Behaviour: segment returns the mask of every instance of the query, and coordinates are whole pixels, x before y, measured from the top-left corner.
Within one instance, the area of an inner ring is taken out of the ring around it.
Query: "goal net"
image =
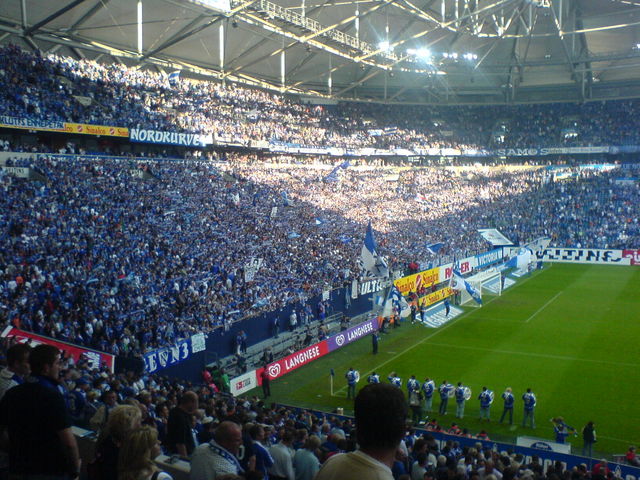
[[[502,292],[502,277],[501,272],[494,268],[480,272],[466,279],[480,294],[480,296],[484,301],[487,295],[495,295],[500,296]],[[461,289],[460,305],[481,307],[465,289]]]

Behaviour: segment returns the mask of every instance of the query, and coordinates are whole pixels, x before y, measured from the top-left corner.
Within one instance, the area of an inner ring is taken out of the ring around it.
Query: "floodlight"
[[[391,50],[390,45],[391,44],[387,41],[382,41],[378,43],[378,49],[381,50],[385,51],[387,52]]]
[[[427,60],[431,58],[431,53],[429,49],[423,48],[421,48],[416,51],[415,55],[419,58],[423,60]]]

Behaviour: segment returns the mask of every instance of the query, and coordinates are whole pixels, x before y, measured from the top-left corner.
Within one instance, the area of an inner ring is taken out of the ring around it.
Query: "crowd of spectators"
[[[241,478],[280,478],[288,480],[313,480],[323,463],[337,454],[356,451],[357,424],[350,418],[267,404],[258,397],[234,397],[223,392],[225,383],[213,383],[210,378],[199,384],[171,380],[155,375],[112,374],[107,368],[92,368],[82,360],[76,363],[62,355],[53,372],[47,371],[45,386],[54,390],[64,401],[64,407],[76,425],[90,428],[98,434],[95,456],[86,467],[89,478],[106,480],[150,478],[159,469],[151,461],[161,452],[191,459],[191,479],[198,480],[216,478],[224,474],[245,473]],[[395,480],[491,480],[510,479],[533,480],[601,480],[615,478],[605,461],[595,462],[591,470],[585,465],[566,470],[561,461],[544,468],[537,456],[527,461],[522,455],[488,449],[479,442],[472,446],[463,446],[453,439],[440,444],[428,431],[442,431],[435,421],[430,421],[424,433],[418,433],[410,421],[402,428],[400,443],[395,452],[391,471]],[[3,347],[9,363],[0,376],[13,381],[0,383],[0,399],[17,386],[34,381],[29,376],[32,351],[28,345],[10,344],[5,340]],[[467,438],[490,439],[484,429],[476,437],[454,424],[448,433]],[[27,449],[21,452],[12,450],[10,468],[20,468],[13,456],[25,457],[42,455],[37,450]],[[232,462],[227,454],[227,463],[207,458],[220,447],[235,456]],[[17,434],[12,424],[23,420],[9,420],[10,442]],[[0,411],[6,413],[8,406],[4,400],[0,405]],[[34,465],[35,469],[47,469],[52,465]],[[161,480],[171,480],[169,474],[161,473]],[[393,388],[403,403],[405,395]],[[5,415],[0,420],[2,427],[8,421]],[[377,429],[374,421],[367,429]],[[404,423],[406,404],[405,413],[397,418]]]
[[[572,146],[640,144],[640,122],[633,113],[638,108],[638,100],[603,102],[505,106],[419,106],[346,103],[330,106],[313,105],[281,95],[237,85],[180,78],[170,81],[167,75],[117,63],[105,64],[90,60],[24,51],[13,45],[0,46],[0,114],[43,121],[62,121],[170,131],[211,134],[218,140],[248,145],[251,140],[311,146],[349,148],[361,147],[387,148],[470,148]]]
[[[638,188],[614,183],[620,172],[581,171],[570,181],[554,182],[545,169],[477,169],[463,173],[442,169],[393,170],[380,168],[346,168],[337,182],[326,181],[328,169],[317,166],[250,164],[237,157],[224,164],[188,161],[134,163],[127,161],[84,159],[80,156],[59,159],[45,156],[37,160],[18,160],[11,164],[29,165],[44,175],[46,183],[1,176],[0,223],[2,234],[0,292],[4,306],[0,318],[7,324],[118,355],[138,355],[194,333],[228,327],[230,322],[295,304],[302,324],[320,314],[306,301],[327,287],[338,287],[361,275],[358,260],[367,221],[372,220],[379,249],[394,270],[403,270],[411,263],[425,265],[445,258],[483,251],[490,247],[477,233],[478,228],[495,227],[516,243],[548,235],[556,247],[622,248],[640,245]],[[244,274],[250,262],[262,262],[252,279]],[[436,256],[426,246],[439,241],[446,244]]]

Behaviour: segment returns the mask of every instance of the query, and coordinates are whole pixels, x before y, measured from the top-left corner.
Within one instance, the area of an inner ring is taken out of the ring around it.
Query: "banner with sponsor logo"
[[[269,379],[273,380],[282,376],[325,355],[329,352],[327,341],[324,340],[276,361],[270,364],[266,368]],[[260,368],[256,372],[258,379],[258,383],[261,384],[261,375],[264,368]]]
[[[269,364],[266,368],[269,378],[272,380],[276,379],[300,367],[308,364],[327,354],[366,336],[379,329],[378,318],[373,318],[337,334],[325,340],[298,351],[288,356]],[[239,395],[256,387],[262,384],[262,373],[265,368],[261,368],[241,375],[231,380],[231,393],[235,395]]]
[[[455,292],[448,286],[444,288],[431,293],[427,295],[423,296],[418,299],[418,305],[422,307],[423,306],[429,306],[441,301],[450,296],[454,295]]]
[[[232,379],[230,383],[230,393],[235,396],[240,395],[258,386],[257,378],[257,370],[252,370]]]
[[[87,360],[92,368],[98,368],[102,365],[107,365],[110,371],[114,372],[114,355],[101,352],[54,339],[18,329],[14,327],[7,326],[1,335],[4,338],[14,338],[21,343],[28,343],[32,346],[43,344],[51,345],[64,352],[64,356],[71,356],[76,363],[82,359]]]
[[[481,269],[491,265],[500,261],[504,258],[504,252],[502,248],[499,248],[483,253],[475,256],[475,263],[473,266],[473,268]],[[465,272],[460,271],[464,274]]]
[[[528,447],[567,454],[571,454],[571,444],[562,444],[554,442],[544,439],[534,437],[522,436],[518,436],[516,442],[518,446]]]
[[[375,317],[367,321],[359,324],[328,338],[326,341],[328,345],[328,351],[330,352],[342,347],[352,342],[372,333],[378,329],[378,321]]]
[[[375,279],[373,280],[365,281],[357,284],[357,280],[355,286],[356,297],[352,297],[357,299],[357,296],[367,295],[369,294],[376,293],[389,286],[389,281],[386,279]],[[354,285],[352,281],[352,291],[354,287]]]
[[[30,173],[30,168],[26,167],[10,167],[2,166],[4,167],[0,167],[0,169],[10,175],[20,178],[28,178]]]
[[[64,130],[66,133],[83,134],[101,136],[112,136],[128,138],[129,136],[129,129],[124,127],[96,125],[72,123],[64,123]]]
[[[5,128],[15,128],[42,131],[49,131],[64,132],[64,122],[58,121],[50,121],[34,119],[13,117],[9,116],[0,116],[0,127]]]
[[[624,258],[629,260],[629,264],[634,266],[639,265],[640,265],[640,249],[625,249],[622,254]]]
[[[204,147],[213,143],[213,139],[211,134],[207,135],[161,131],[150,130],[146,129],[129,129],[130,141],[140,143],[165,144],[192,147]]]
[[[576,263],[589,264],[618,265],[631,265],[631,257],[623,254],[624,250],[594,249],[562,248],[548,248],[534,252],[537,259],[544,262]]]
[[[204,333],[199,333],[191,337],[177,342],[173,345],[146,353],[143,357],[146,372],[153,373],[169,366],[177,364],[186,359],[192,354],[202,351],[206,349],[206,339]]]
[[[395,280],[394,284],[398,289],[402,295],[407,295],[411,292],[415,292],[423,288],[427,288],[439,282],[440,271],[440,267],[436,267],[425,271]]]

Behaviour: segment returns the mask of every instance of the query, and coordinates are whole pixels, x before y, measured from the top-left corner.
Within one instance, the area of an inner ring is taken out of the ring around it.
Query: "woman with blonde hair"
[[[148,426],[144,426],[131,432],[125,440],[120,450],[118,462],[118,480],[172,480],[172,476],[161,470],[155,465],[154,460],[160,453],[160,443],[158,440],[158,433],[155,428]]]
[[[88,464],[87,471],[89,480],[118,480],[117,467],[117,463],[119,452],[125,439],[131,432],[140,427],[142,416],[139,408],[132,405],[121,405],[114,408],[111,412],[105,428],[101,430],[96,446],[96,452],[94,460]]]

